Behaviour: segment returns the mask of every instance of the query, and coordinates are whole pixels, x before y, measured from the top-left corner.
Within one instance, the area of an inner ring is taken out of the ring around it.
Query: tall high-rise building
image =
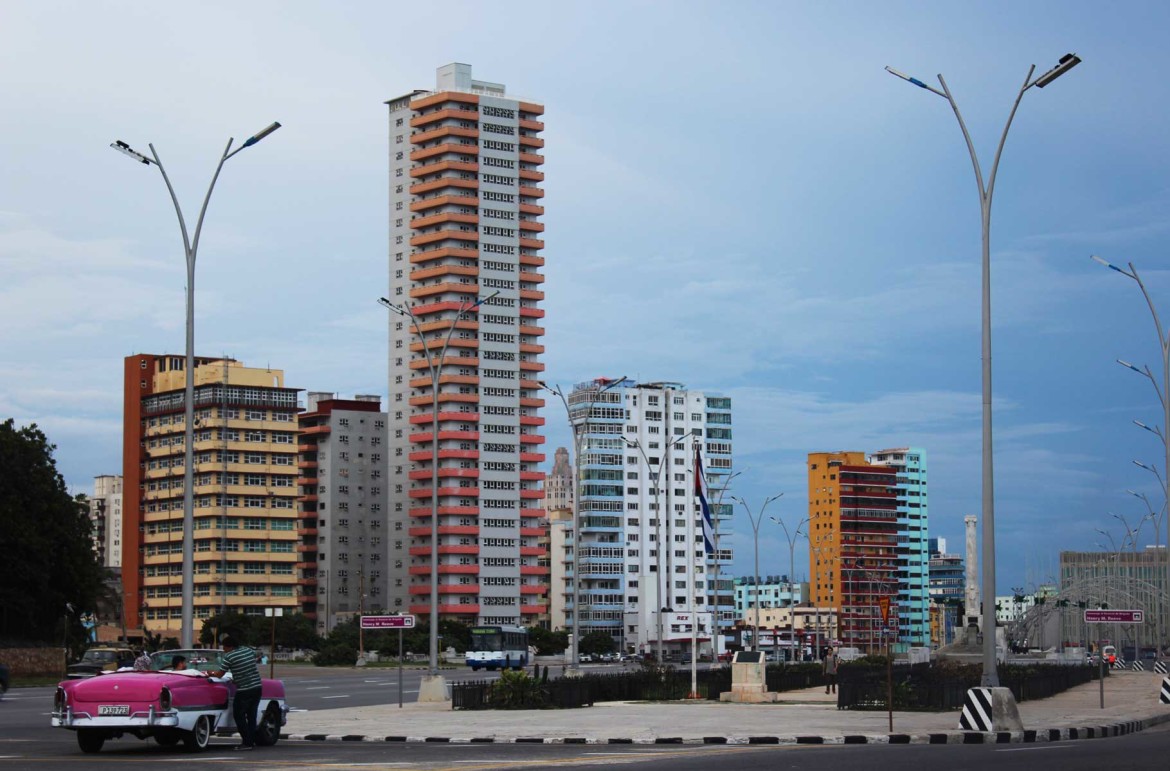
[[[895,493],[897,497],[899,542],[897,551],[898,563],[899,595],[897,601],[899,629],[896,647],[925,646],[930,641],[929,616],[929,566],[927,472],[926,451],[920,448],[906,447],[876,451],[870,456],[870,463],[889,466],[897,470]]]
[[[407,533],[390,547],[388,577],[413,614],[430,613],[433,572],[437,569],[440,616],[481,624],[530,624],[547,612],[549,564],[542,538],[542,425],[539,374],[542,370],[542,230],[542,105],[507,96],[504,85],[472,80],[470,64],[450,64],[439,68],[435,90],[417,90],[388,101],[390,148],[389,302],[410,308],[419,325],[400,315],[390,316],[389,423],[393,456],[389,458],[390,520]],[[440,372],[437,416],[427,352]],[[432,480],[438,479],[438,512],[432,511]],[[438,544],[432,543],[432,519],[438,515]],[[437,441],[438,465],[432,464]]]
[[[899,587],[897,472],[894,467],[870,464],[862,451],[808,454],[808,487],[811,593],[814,606],[838,608],[839,639],[844,646],[876,651],[888,640],[882,631],[896,635]]]
[[[388,528],[386,462],[389,452],[387,416],[381,409],[381,396],[358,395],[351,399],[338,399],[332,393],[308,392],[305,412],[299,415],[299,507],[301,551],[298,567],[301,582],[300,611],[316,621],[318,634],[327,634],[339,622],[359,614],[402,609],[403,599],[390,600],[385,558],[389,540],[405,541],[405,531]]]
[[[734,613],[734,577],[726,571],[733,554],[725,544],[712,556],[705,555],[701,511],[695,492],[695,444],[701,448],[705,480],[713,516],[726,522],[732,510],[729,504],[716,505],[732,467],[731,399],[663,382],[641,383],[594,380],[577,385],[568,398],[572,421],[580,439],[582,475],[577,554],[566,551],[567,577],[578,573],[580,613],[573,607],[570,581],[553,589],[566,595],[566,627],[575,628],[579,615],[581,632],[605,631],[626,651],[652,651],[658,642],[658,608],[671,609],[662,619],[664,648],[675,654],[689,647],[692,608],[699,619],[703,647],[709,647],[714,631],[710,616],[717,603],[729,622]],[[718,590],[714,583],[717,564],[721,574]]]
[[[93,494],[89,499],[89,514],[93,529],[94,550],[99,556],[103,567],[111,569],[120,569],[122,562],[122,490],[123,480],[120,475],[100,475],[95,477]]]
[[[572,508],[574,496],[575,476],[574,468],[571,462],[568,448],[558,447],[554,454],[554,464],[545,481],[545,499],[544,504],[547,511],[552,511]]]
[[[295,565],[297,561],[297,389],[283,387],[283,371],[246,367],[236,360],[196,357],[194,379],[194,615],[197,622],[221,611],[263,615],[265,608],[281,608],[291,613],[297,606]],[[124,360],[123,515],[122,580],[126,599],[126,623],[170,636],[180,632],[182,609],[182,552],[185,476],[185,356],[136,354]]]
[[[931,606],[931,640],[933,645],[939,646],[948,644],[954,640],[954,634],[962,614],[965,596],[965,567],[962,555],[947,553],[946,539],[941,538],[928,538],[929,562],[929,581],[928,588]]]

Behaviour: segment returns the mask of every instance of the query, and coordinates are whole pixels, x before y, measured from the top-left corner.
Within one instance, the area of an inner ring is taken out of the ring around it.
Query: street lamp
[[[438,472],[439,450],[439,402],[440,374],[452,336],[463,316],[500,294],[498,290],[486,296],[479,297],[474,301],[463,301],[457,310],[443,343],[437,363],[431,354],[429,343],[411,307],[406,303],[396,304],[384,297],[378,299],[379,304],[391,311],[410,320],[410,331],[418,336],[431,378],[432,413],[431,418],[432,471],[431,552],[431,584],[429,630],[429,665],[427,682],[419,688],[431,692],[446,691],[445,682],[438,670],[438,586],[439,582],[438,559],[438,498],[439,476]]]
[[[579,598],[579,584],[581,567],[579,553],[579,502],[583,489],[581,454],[582,444],[588,431],[591,410],[593,402],[592,397],[587,404],[581,432],[577,431],[567,399],[561,386],[551,387],[542,381],[536,381],[542,389],[559,397],[565,409],[574,444],[574,487],[571,510],[570,545],[573,561],[572,593],[573,611],[573,624],[570,639],[571,651],[569,669],[573,676],[579,675],[579,640],[581,631]],[[597,391],[598,396],[626,381],[626,375],[615,380],[597,379],[606,384]]]
[[[996,639],[994,618],[995,575],[994,496],[992,436],[991,315],[990,228],[993,193],[999,163],[1012,121],[1025,92],[1033,86],[1043,88],[1081,62],[1080,58],[1071,53],[1062,57],[1056,66],[1032,81],[1035,64],[1031,66],[1010,112],[996,151],[986,186],[974,146],[959,109],[942,75],[938,75],[940,90],[887,66],[886,70],[896,76],[946,99],[954,112],[965,140],[974,169],[980,199],[982,236],[982,502],[983,531],[982,535],[984,619],[991,618],[990,628],[984,630],[982,686],[999,687],[995,651]]]
[[[229,138],[213,175],[197,219],[193,239],[189,238],[184,216],[173,187],[153,144],[148,144],[151,154],[149,158],[133,149],[121,139],[110,144],[112,148],[147,166],[153,164],[157,166],[167,187],[178,218],[184,246],[187,276],[186,287],[186,327],[185,384],[184,492],[183,509],[181,641],[182,648],[193,648],[194,604],[194,551],[193,540],[194,518],[194,406],[194,288],[196,259],[202,226],[212,192],[225,162],[244,149],[257,143],[281,127],[280,122],[274,122],[250,137],[239,147],[232,151],[233,138]]]
[[[628,448],[638,450],[646,466],[648,475],[653,475],[651,480],[654,484],[655,509],[657,554],[656,563],[658,576],[657,619],[657,663],[661,666],[664,662],[664,635],[663,614],[671,609],[666,603],[670,580],[666,577],[669,572],[663,570],[663,553],[671,547],[666,538],[666,517],[661,506],[661,492],[663,488],[663,470],[666,466],[670,451],[679,447],[687,441],[687,435],[665,443],[656,471],[651,464],[644,448],[639,440],[630,440],[622,435],[621,439]]]
[[[721,637],[719,610],[719,568],[720,540],[719,525],[721,518],[722,506],[721,502],[732,480],[743,473],[742,471],[733,473],[727,476],[715,499],[713,507],[713,536],[715,556],[713,563],[713,585],[714,589],[713,600],[713,651],[718,662],[719,644]]]
[[[789,584],[790,636],[790,642],[795,643],[795,623],[793,607],[795,606],[795,599],[793,595],[794,553],[795,542],[802,535],[806,535],[799,530],[804,525],[809,523],[808,518],[803,518],[790,533],[782,519],[772,516],[769,520],[781,526],[789,546],[790,561]]]
[[[732,500],[739,502],[747,512],[753,530],[754,548],[754,563],[753,590],[755,602],[753,650],[759,650],[760,584],[758,538],[760,525],[767,507],[770,503],[782,497],[785,493],[781,492],[766,499],[760,508],[758,516],[753,516],[749,505],[742,497],[732,496]]]

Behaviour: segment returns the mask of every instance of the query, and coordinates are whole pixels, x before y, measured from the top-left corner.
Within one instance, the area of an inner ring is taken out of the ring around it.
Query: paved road
[[[233,753],[230,740],[215,740],[207,752],[193,756],[130,738],[112,742],[98,755],[82,755],[65,732],[45,737],[13,737],[6,726],[0,728],[0,769],[109,769],[164,766],[177,771],[210,771],[223,768],[252,768],[274,771],[314,768],[362,768],[412,771],[522,769],[539,770],[583,766],[636,764],[639,771],[703,771],[725,765],[740,771],[774,771],[779,768],[818,771],[863,768],[867,771],[953,771],[957,769],[986,771],[1165,771],[1170,743],[1170,728],[1163,727],[1124,737],[1091,741],[1032,745],[911,745],[735,747],[726,746],[454,745],[418,744],[285,742],[251,753]]]

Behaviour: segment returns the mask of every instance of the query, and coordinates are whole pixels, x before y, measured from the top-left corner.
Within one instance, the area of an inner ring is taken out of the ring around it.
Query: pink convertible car
[[[50,724],[76,732],[79,746],[86,753],[98,753],[106,740],[129,734],[141,739],[152,737],[161,745],[172,746],[182,742],[189,751],[203,751],[214,732],[229,733],[236,731],[230,703],[236,689],[232,681],[210,678],[205,670],[219,670],[219,650],[179,650],[154,654],[154,671],[118,671],[83,680],[68,680],[58,685]],[[283,684],[279,681],[264,679],[258,713],[257,745],[270,746],[277,742],[288,713]],[[175,655],[186,656],[189,669],[180,672],[167,669]]]

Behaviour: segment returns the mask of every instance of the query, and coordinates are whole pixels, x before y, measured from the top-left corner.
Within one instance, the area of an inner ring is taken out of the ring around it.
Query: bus
[[[483,667],[489,670],[510,668],[518,671],[525,667],[529,660],[528,631],[522,626],[503,625],[501,626],[479,626],[471,628],[471,647],[466,656],[466,662],[474,672]]]

